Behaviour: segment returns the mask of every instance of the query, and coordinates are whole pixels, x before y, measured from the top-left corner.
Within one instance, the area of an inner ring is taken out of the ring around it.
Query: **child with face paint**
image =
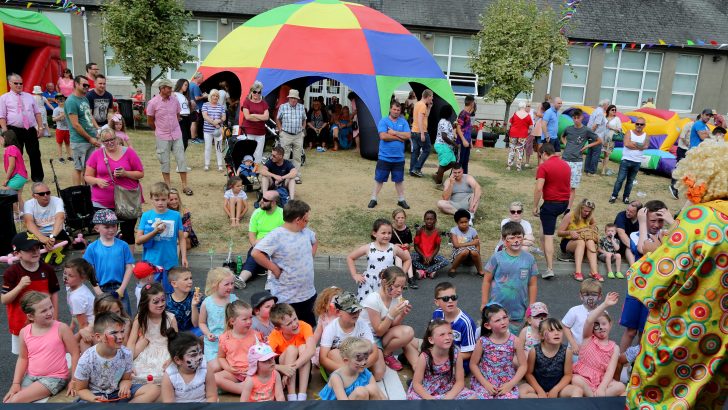
[[[104,312],[96,315],[93,327],[95,340],[97,344],[82,354],[75,371],[73,382],[79,398],[82,402],[100,403],[115,402],[150,403],[155,401],[159,395],[159,387],[153,383],[132,384],[133,355],[131,351],[123,345],[125,320],[117,314],[110,312]]]
[[[157,385],[161,384],[164,368],[164,364],[170,360],[167,337],[171,330],[177,331],[177,323],[173,314],[165,311],[166,303],[166,297],[162,284],[158,283],[146,284],[142,289],[138,313],[133,322],[130,337],[126,346],[132,351],[134,360],[134,376],[132,380],[134,384],[143,384],[152,381]]]
[[[528,382],[519,386],[521,398],[546,398],[569,397],[582,397],[583,393],[580,388],[571,384],[572,378],[572,354],[571,349],[562,344],[563,338],[563,327],[559,320],[554,318],[547,318],[540,322],[538,329],[540,333],[541,342],[535,346],[528,355],[525,379]]]
[[[66,386],[69,375],[66,353],[71,354],[71,368],[75,369],[79,356],[78,346],[71,330],[68,326],[54,319],[54,307],[48,295],[37,291],[30,291],[23,296],[20,301],[21,310],[26,313],[29,324],[21,329],[19,337],[19,353],[11,387],[3,399],[3,403],[30,403],[57,394]],[[73,389],[69,385],[68,394],[75,395]]]
[[[470,360],[470,368],[473,375],[471,382],[471,387],[480,399],[519,399],[519,391],[518,384],[526,373],[526,357],[521,346],[516,343],[516,336],[509,331],[509,316],[507,310],[502,306],[496,303],[491,303],[483,307],[481,321],[481,334]],[[517,367],[513,365],[517,362]]]
[[[527,357],[533,347],[541,343],[541,340],[539,330],[539,326],[542,321],[548,318],[548,308],[543,302],[535,302],[529,306],[526,312],[526,324],[520,333],[517,341],[523,348]]]
[[[589,313],[597,307],[602,296],[602,284],[598,281],[592,278],[587,278],[580,284],[580,297],[582,304],[573,307],[567,312],[562,321],[565,327],[564,332],[574,355],[578,355],[583,340],[582,338],[584,326]]]
[[[248,363],[247,374],[248,376],[242,384],[241,402],[285,401],[282,379],[280,374],[275,368],[275,358],[277,355],[268,344],[258,343],[250,348],[248,352]]]
[[[442,319],[436,319],[429,322],[422,342],[421,349],[415,369],[412,381],[407,394],[407,400],[453,400],[476,399],[477,395],[472,390],[465,388],[464,378],[463,359],[454,343],[453,330],[449,322]]]
[[[95,317],[104,312],[111,312],[120,316],[125,322],[123,338],[123,345],[128,341],[131,328],[131,319],[128,314],[124,311],[124,305],[122,301],[116,293],[103,293],[95,297],[93,305],[93,313]],[[80,341],[80,351],[82,355],[87,349],[95,344],[94,329],[93,323],[89,325],[79,331]]]
[[[536,302],[538,269],[535,259],[530,253],[522,251],[524,236],[524,228],[517,222],[507,222],[501,229],[501,235],[505,245],[504,249],[493,254],[484,267],[482,286],[481,309],[491,302],[499,304],[510,314],[509,320],[512,333],[520,332],[528,306]]]
[[[341,343],[340,348],[344,366],[336,370],[330,375],[328,383],[319,393],[321,400],[382,400],[386,399],[376,384],[375,379],[367,368],[367,363],[373,347],[370,341],[355,337],[348,337]]]
[[[584,342],[580,350],[580,358],[574,367],[573,384],[582,389],[585,397],[594,397],[617,396],[625,394],[625,385],[613,379],[620,353],[619,347],[608,338],[612,325],[612,321],[605,309],[614,306],[618,303],[619,295],[615,292],[609,292],[602,303],[590,312],[584,325],[583,334]]]
[[[237,395],[242,394],[242,386],[240,382],[246,380],[248,367],[248,350],[263,338],[261,334],[251,329],[252,323],[252,307],[244,301],[236,300],[226,306],[225,313],[226,331],[219,337],[218,350],[218,362],[222,370],[215,373],[215,379],[218,386],[224,390]]]
[[[202,340],[190,332],[172,332],[168,337],[168,347],[172,362],[166,369],[163,376],[161,386],[161,398],[164,403],[207,402],[214,403],[218,401],[218,392],[214,374],[208,371],[204,357]]]

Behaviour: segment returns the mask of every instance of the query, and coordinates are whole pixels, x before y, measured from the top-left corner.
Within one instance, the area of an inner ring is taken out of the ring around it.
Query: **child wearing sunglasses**
[[[527,220],[523,219],[523,215],[524,209],[523,204],[519,201],[514,201],[509,206],[509,215],[500,222],[501,229],[507,222],[515,222],[520,224],[525,232],[521,249],[528,252],[540,255],[543,255],[543,251],[537,246],[535,238],[531,224]],[[501,239],[496,247],[495,252],[499,251],[503,249],[504,243]]]
[[[454,345],[456,346],[463,361],[466,374],[469,374],[469,359],[475,347],[477,340],[475,333],[477,328],[473,319],[466,313],[458,307],[458,298],[455,285],[449,282],[440,282],[435,286],[434,295],[434,302],[437,307],[432,315],[432,320],[441,319],[449,322],[452,328]]]

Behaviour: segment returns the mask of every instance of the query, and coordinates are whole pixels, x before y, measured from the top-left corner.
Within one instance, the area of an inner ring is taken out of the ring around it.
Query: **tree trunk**
[[[509,131],[509,121],[510,109],[513,101],[505,101],[506,105],[504,118],[503,123],[506,130],[505,136],[506,135],[505,139],[506,147],[510,148],[510,142],[508,137]]]

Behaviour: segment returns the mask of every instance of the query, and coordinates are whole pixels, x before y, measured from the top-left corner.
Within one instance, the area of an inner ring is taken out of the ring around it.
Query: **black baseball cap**
[[[16,234],[12,240],[12,246],[14,251],[27,251],[33,248],[33,247],[42,245],[35,235],[29,232],[22,232],[17,234]]]
[[[274,296],[268,291],[263,291],[255,293],[251,296],[251,305],[254,309],[259,307],[267,301],[272,299],[276,304],[278,299],[278,298]]]
[[[707,108],[702,111],[702,115],[714,115],[714,110],[709,108]]]

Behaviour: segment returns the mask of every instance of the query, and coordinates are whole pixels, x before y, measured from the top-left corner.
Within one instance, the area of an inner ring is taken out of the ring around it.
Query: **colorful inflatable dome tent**
[[[25,91],[31,92],[34,85],[44,85],[49,82],[55,83],[59,77],[66,64],[65,38],[60,30],[45,16],[40,13],[26,10],[1,8],[0,15],[0,52],[4,57],[0,62],[0,89],[3,93],[8,89],[7,75],[11,73],[19,73],[23,78],[23,87]]]
[[[450,104],[457,113],[457,105],[451,86],[435,60],[420,42],[399,23],[378,11],[362,5],[334,0],[308,0],[275,8],[254,17],[228,35],[212,50],[199,69],[212,86],[224,78],[237,80],[239,89],[247,91],[255,80],[262,81],[267,101],[278,99],[278,87],[289,85],[302,93],[308,85],[322,78],[334,79],[349,87],[358,97],[359,124],[362,157],[376,160],[379,140],[376,125],[382,117],[388,115],[391,95],[402,84],[409,83],[417,94],[427,87],[435,93],[436,99],[432,112],[436,116],[442,104]]]

